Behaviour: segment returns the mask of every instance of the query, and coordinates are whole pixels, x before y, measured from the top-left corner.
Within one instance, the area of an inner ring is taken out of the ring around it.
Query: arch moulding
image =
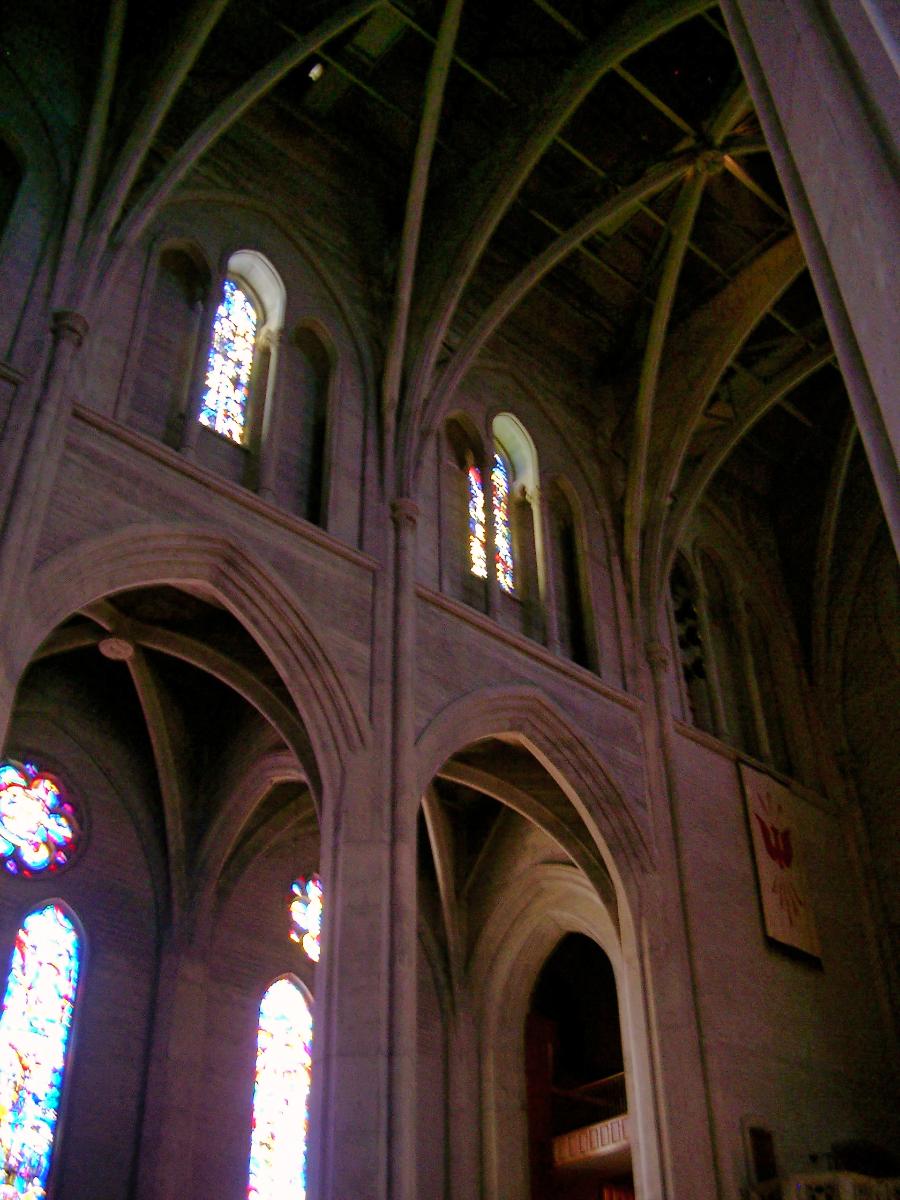
[[[253,637],[278,672],[306,728],[325,794],[339,796],[346,760],[368,744],[369,724],[345,680],[283,580],[267,565],[228,538],[193,527],[138,524],[67,547],[36,569],[25,591],[31,605],[15,629],[8,629],[6,655],[13,679],[17,680],[42,640],[64,619],[92,602],[128,589],[166,584],[199,586],[213,594]]]
[[[561,788],[595,841],[622,901],[627,899],[636,910],[640,909],[641,879],[653,869],[653,856],[647,837],[633,814],[630,803],[609,770],[551,700],[535,687],[526,686],[510,688],[489,687],[464,695],[440,710],[417,737],[418,774],[416,795],[411,800],[416,803],[438,771],[454,753],[475,742],[493,737],[521,744],[531,752]]]
[[[642,1196],[652,1198],[662,1196],[658,1127],[654,1097],[651,1040],[637,945],[630,929],[620,938],[606,907],[584,876],[574,866],[546,863],[523,876],[517,876],[497,898],[474,953],[471,974],[482,1065],[482,1121],[486,1200],[522,1200],[530,1194],[527,1176],[528,1149],[524,1115],[527,1105],[522,1054],[522,1037],[532,992],[542,967],[561,939],[569,933],[581,933],[595,942],[608,955],[615,975],[620,1016],[634,1174]]]

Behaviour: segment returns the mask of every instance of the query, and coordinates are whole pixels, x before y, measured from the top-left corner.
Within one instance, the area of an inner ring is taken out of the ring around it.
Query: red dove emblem
[[[769,856],[782,870],[791,866],[793,855],[791,840],[790,829],[786,828],[779,829],[773,824],[766,822],[758,813],[754,813],[760,827],[766,851]]]

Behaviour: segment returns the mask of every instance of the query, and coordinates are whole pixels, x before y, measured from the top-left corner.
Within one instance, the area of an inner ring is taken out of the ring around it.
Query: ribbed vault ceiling
[[[779,514],[785,476],[799,460],[829,471],[848,404],[782,193],[719,10],[704,0],[358,0],[354,3],[223,0],[148,6],[114,0],[78,22],[108,31],[83,53],[84,144],[103,147],[74,166],[76,193],[58,279],[59,303],[90,313],[103,299],[101,287],[165,202],[183,185],[263,196],[291,221],[306,171],[338,172],[346,182],[345,236],[359,213],[357,251],[380,313],[380,427],[387,494],[414,494],[425,444],[470,366],[503,349],[558,364],[561,375],[580,381],[571,398],[574,413],[596,427],[598,450],[622,465],[613,497],[635,614],[650,633],[674,548],[725,463],[761,505]],[[34,17],[65,41],[70,11],[53,5]],[[798,530],[775,522],[789,576]],[[803,534],[811,546],[818,542],[819,511]],[[811,621],[807,589],[799,625]]]

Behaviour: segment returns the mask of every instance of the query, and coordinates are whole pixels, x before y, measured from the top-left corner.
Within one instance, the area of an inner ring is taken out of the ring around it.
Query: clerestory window
[[[250,382],[254,359],[258,319],[257,309],[247,289],[236,280],[229,278],[224,282],[222,299],[216,311],[199,416],[200,423],[239,444],[244,442],[248,411]]]

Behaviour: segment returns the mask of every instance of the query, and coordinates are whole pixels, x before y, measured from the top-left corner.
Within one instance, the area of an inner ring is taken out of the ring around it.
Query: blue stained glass
[[[31,763],[22,764],[7,760],[0,762],[0,859],[9,873],[31,876],[47,871],[57,870],[67,864],[78,845],[80,825],[72,804],[66,799],[58,782]]]
[[[509,500],[510,489],[508,468],[501,455],[495,454],[491,476],[494,526],[495,561],[497,579],[501,589],[508,593],[514,592],[514,573],[511,528],[510,523]]]
[[[469,551],[471,573],[482,579],[487,579],[486,533],[485,507],[481,473],[478,467],[472,465],[467,470],[468,488]]]
[[[0,1200],[44,1200],[57,1120],[80,965],[80,940],[74,925],[60,905],[51,903],[27,916],[15,939],[0,1025]]]
[[[273,983],[266,992],[260,1005],[247,1200],[305,1200],[307,1183],[307,1139],[311,1077],[312,1015],[303,991],[288,979],[282,978]]]
[[[243,439],[256,334],[257,316],[253,303],[233,280],[225,280],[222,300],[217,309],[214,324],[199,422],[238,443]]]

